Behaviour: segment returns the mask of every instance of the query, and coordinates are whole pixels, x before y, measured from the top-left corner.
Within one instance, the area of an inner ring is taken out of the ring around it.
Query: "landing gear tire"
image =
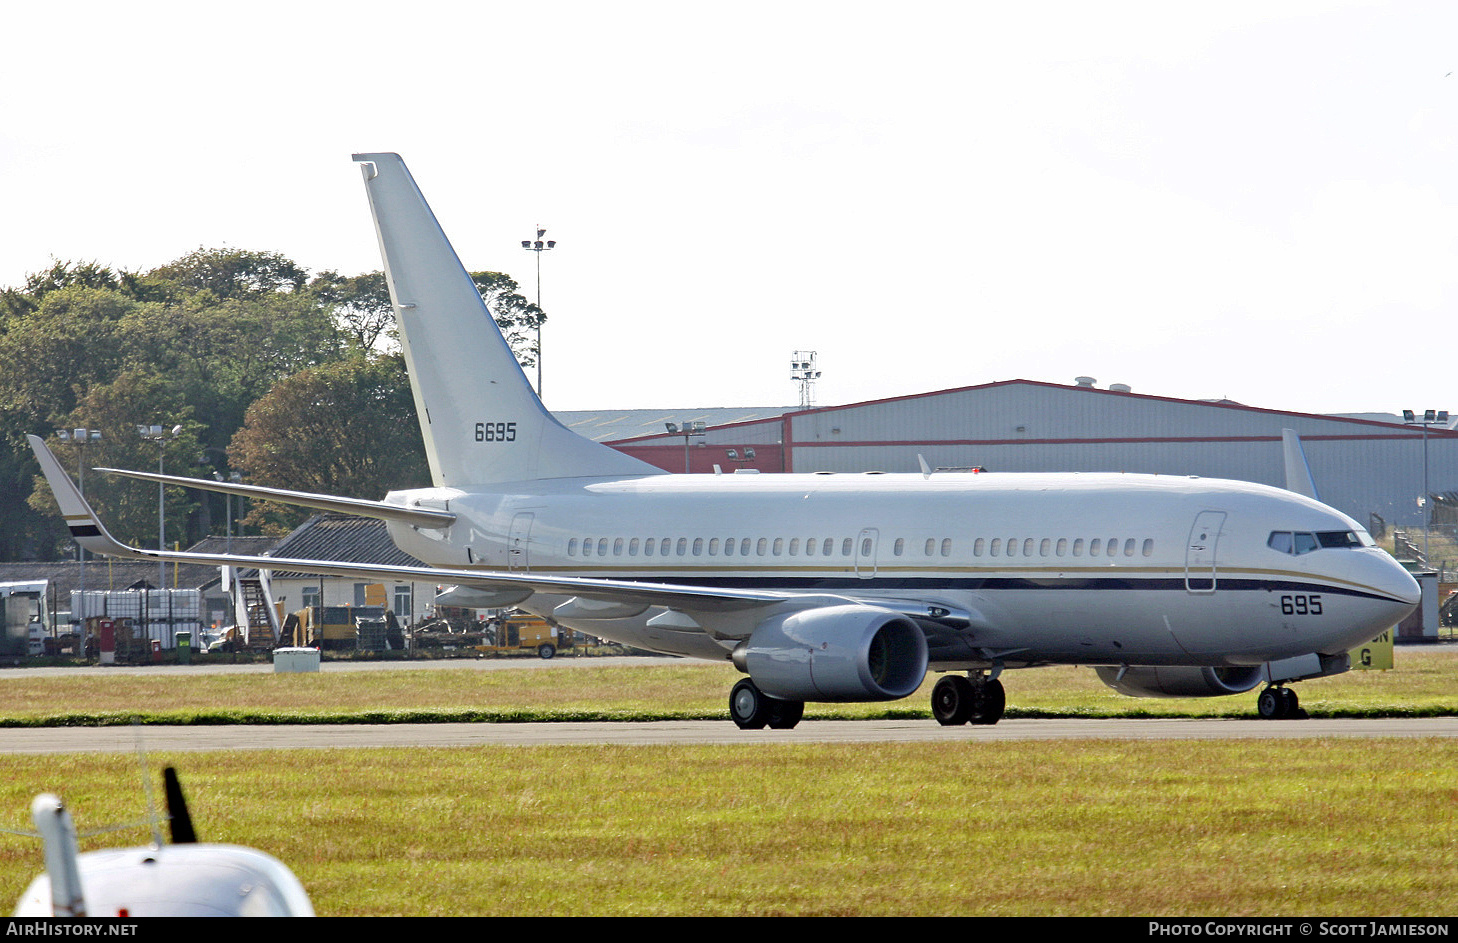
[[[946,675],[937,682],[933,689],[931,700],[933,714],[938,723],[944,726],[965,725],[973,717],[976,695],[972,682],[966,677],[959,675]]]
[[[802,719],[804,711],[804,702],[766,698],[769,702],[767,725],[771,729],[793,729]]]
[[[732,689],[729,701],[731,718],[739,728],[747,730],[764,728],[770,719],[770,713],[768,700],[752,681],[746,678],[739,681]]]
[[[1295,691],[1285,687],[1269,686],[1262,691],[1257,701],[1258,713],[1264,719],[1285,719],[1300,718],[1306,716],[1299,706],[1299,698]]]
[[[999,679],[990,679],[983,683],[971,717],[971,723],[982,725],[994,725],[1002,718],[1005,708],[1005,691]]]
[[[1005,708],[1005,690],[998,679],[971,678],[959,675],[946,675],[937,682],[932,691],[932,712],[939,724],[950,726],[966,724],[994,725],[1002,718]]]

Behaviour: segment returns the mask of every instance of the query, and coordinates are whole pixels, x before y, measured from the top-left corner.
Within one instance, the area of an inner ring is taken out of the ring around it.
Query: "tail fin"
[[[1315,483],[1309,467],[1299,435],[1291,429],[1282,429],[1286,489],[1314,499],[1319,500]]]
[[[461,486],[547,478],[630,476],[664,473],[659,469],[577,435],[556,421],[542,406],[401,158],[394,153],[354,154],[361,164],[435,486]]]

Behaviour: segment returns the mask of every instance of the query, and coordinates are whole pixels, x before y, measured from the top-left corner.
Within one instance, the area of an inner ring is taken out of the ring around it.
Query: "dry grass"
[[[1458,874],[1458,833],[1451,810],[1458,795],[1458,747],[1444,740],[1334,742],[971,743],[698,747],[568,747],[195,754],[177,757],[204,838],[265,848],[295,868],[322,915],[636,914],[1283,915],[1439,915],[1450,913]],[[1,759],[0,824],[21,828],[30,797],[37,789],[62,787],[82,827],[138,817],[142,808],[133,759],[111,756]],[[36,841],[0,835],[0,902],[14,899],[41,863]],[[112,836],[89,840],[90,846],[140,838]]]
[[[740,676],[731,666],[673,661],[647,667],[617,667],[608,658],[560,666],[479,671],[467,668],[345,671],[326,665],[318,674],[98,674],[95,670],[70,676],[43,676],[23,670],[0,671],[0,724],[123,722],[133,716],[168,723],[340,721],[671,719],[727,717],[727,691]],[[1299,685],[1302,704],[1313,716],[1429,715],[1458,713],[1458,646],[1399,647],[1396,670],[1351,673]],[[1138,699],[1121,696],[1102,685],[1088,668],[1053,667],[1005,673],[1009,716],[1254,716],[1255,694],[1209,699]],[[903,701],[862,705],[809,705],[807,717],[929,717],[929,692],[937,676],[931,675],[919,693]]]

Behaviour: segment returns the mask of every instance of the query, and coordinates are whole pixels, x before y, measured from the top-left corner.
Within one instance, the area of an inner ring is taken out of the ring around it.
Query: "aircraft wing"
[[[41,438],[33,435],[27,437],[58,503],[72,537],[86,549],[101,555],[133,559],[303,572],[327,575],[417,581],[463,586],[482,591],[493,608],[513,605],[537,594],[571,597],[592,602],[630,607],[659,606],[703,613],[728,613],[769,607],[806,598],[799,594],[717,589],[631,581],[562,577],[421,566],[391,566],[277,557],[146,550],[123,544],[110,534]],[[192,480],[160,476],[165,481],[190,484]],[[130,472],[136,477],[158,480],[159,476]]]

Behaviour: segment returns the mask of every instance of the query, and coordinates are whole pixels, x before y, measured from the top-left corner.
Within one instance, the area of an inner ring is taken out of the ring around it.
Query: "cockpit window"
[[[1352,531],[1308,532],[1287,532],[1277,531],[1270,534],[1267,544],[1272,550],[1293,555],[1300,555],[1324,548],[1354,548],[1370,545],[1361,540],[1362,535]]]

